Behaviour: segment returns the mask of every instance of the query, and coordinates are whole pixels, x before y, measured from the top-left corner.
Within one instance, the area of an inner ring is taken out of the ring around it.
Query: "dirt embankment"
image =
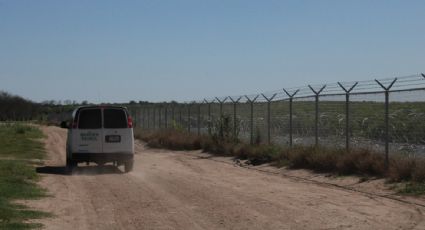
[[[277,175],[272,175],[212,160],[196,152],[178,152],[146,149],[137,142],[134,171],[126,175],[112,167],[99,168],[94,166],[81,166],[73,176],[64,175],[66,131],[55,127],[45,127],[44,131],[47,136],[46,146],[49,157],[45,167],[39,168],[39,172],[44,174],[41,184],[53,196],[37,201],[31,201],[30,205],[53,213],[56,217],[40,220],[49,229],[232,229],[425,229],[423,208],[376,196],[369,196],[356,192],[293,179]]]

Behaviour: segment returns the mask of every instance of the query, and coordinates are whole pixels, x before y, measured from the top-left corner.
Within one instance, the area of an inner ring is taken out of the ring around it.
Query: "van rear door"
[[[102,114],[100,108],[83,108],[78,112],[77,125],[78,125],[77,129],[73,129],[72,139],[73,138],[72,144],[74,151],[81,153],[87,152],[88,153],[102,153]]]
[[[125,109],[121,108],[104,108],[103,111],[104,128],[103,131],[103,153],[133,153],[133,131],[131,127],[129,127],[128,120],[128,115]]]

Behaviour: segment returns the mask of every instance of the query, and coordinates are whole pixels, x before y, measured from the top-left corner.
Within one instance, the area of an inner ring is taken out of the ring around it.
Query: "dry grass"
[[[140,139],[146,142],[149,147],[156,148],[165,148],[173,150],[197,150],[202,148],[202,143],[208,140],[208,138],[203,136],[199,136],[190,133],[177,131],[171,129],[169,130],[164,130],[160,132],[153,132],[143,133],[139,130],[135,130],[135,137]]]
[[[345,175],[354,174],[364,176],[372,176],[386,178],[391,182],[399,182],[408,181],[417,183],[421,183],[425,182],[425,158],[411,157],[404,155],[392,155],[388,168],[386,167],[384,155],[373,151],[369,149],[357,149],[347,152],[343,149],[337,149],[321,147],[314,147],[296,146],[292,148],[284,148],[280,146],[263,144],[253,145],[237,142],[218,141],[208,136],[200,136],[183,131],[171,130],[163,130],[163,131],[141,134],[137,131],[135,136],[147,142],[148,147],[159,148],[165,148],[175,150],[197,150],[201,149],[206,152],[218,155],[232,156],[238,159],[248,160],[249,164],[256,165],[270,163],[278,167],[285,166],[292,168],[299,168],[310,169],[319,172],[327,172]]]
[[[420,183],[424,183],[425,181],[425,159],[421,158],[422,159],[417,159],[416,163],[415,168],[413,171],[412,176],[412,181],[418,182]]]
[[[235,150],[233,155],[237,158],[243,159],[247,159],[251,165],[259,165],[265,163],[273,162],[278,160],[282,152],[282,148],[278,146],[272,145],[264,145],[266,144],[255,145],[239,144]]]
[[[380,154],[368,149],[355,149],[355,150],[348,152],[341,150],[341,156],[338,160],[337,165],[338,171],[345,174],[357,174],[359,173],[367,175],[385,176],[387,170],[386,169],[385,159],[383,154]]]
[[[390,166],[388,172],[388,178],[393,182],[411,181],[421,183],[425,182],[425,160],[423,157],[405,156],[401,155],[399,156],[393,156],[391,159]]]

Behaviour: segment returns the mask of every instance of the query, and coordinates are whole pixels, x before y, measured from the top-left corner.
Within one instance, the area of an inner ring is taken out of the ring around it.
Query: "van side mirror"
[[[69,127],[66,121],[62,121],[60,125],[61,128],[68,129]]]

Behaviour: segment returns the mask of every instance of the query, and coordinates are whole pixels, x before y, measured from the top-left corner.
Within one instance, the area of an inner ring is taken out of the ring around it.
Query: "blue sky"
[[[49,100],[87,100],[93,102],[125,102],[131,100],[165,101],[174,100],[182,101],[220,96],[258,93],[288,87],[327,82],[365,80],[377,78],[410,75],[425,71],[425,1],[359,1],[299,1],[198,1],[64,1],[53,0],[47,1],[0,0],[0,89],[38,101]]]

